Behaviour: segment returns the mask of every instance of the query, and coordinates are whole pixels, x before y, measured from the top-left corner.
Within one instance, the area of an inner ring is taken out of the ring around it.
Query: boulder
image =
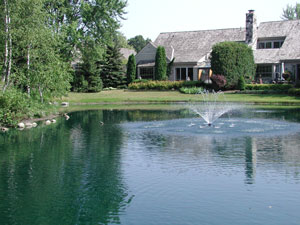
[[[17,127],[23,129],[21,128],[25,128],[25,124],[21,122],[17,124]]]
[[[25,127],[28,128],[32,128],[33,127],[32,123],[28,122],[26,124],[25,122]]]
[[[46,120],[45,123],[46,125],[50,125],[51,123],[51,121],[50,120]]]
[[[35,122],[33,122],[32,125],[32,127],[37,127],[37,123]]]
[[[1,131],[3,132],[7,132],[9,129],[5,127],[1,127]]]
[[[56,123],[56,120],[54,119],[51,120],[52,123]]]
[[[69,102],[63,102],[62,101],[61,106],[65,107],[69,106]]]

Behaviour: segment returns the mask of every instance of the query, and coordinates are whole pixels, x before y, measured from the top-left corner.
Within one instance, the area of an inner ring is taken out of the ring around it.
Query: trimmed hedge
[[[198,94],[204,90],[202,87],[181,87],[179,90],[179,92],[186,94]]]
[[[279,92],[286,91],[286,92],[291,88],[294,86],[290,84],[246,84],[246,90],[264,90],[264,91],[268,90],[279,91]]]
[[[203,82],[197,81],[154,81],[150,80],[152,81],[133,83],[129,84],[128,89],[135,90],[178,90],[183,87],[197,87],[204,86]]]
[[[300,88],[291,88],[288,90],[288,94],[291,95],[300,96]]]

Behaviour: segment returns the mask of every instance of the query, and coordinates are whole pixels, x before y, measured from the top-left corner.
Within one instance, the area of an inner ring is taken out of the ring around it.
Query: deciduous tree
[[[288,4],[284,10],[283,8],[283,13],[281,18],[285,20],[289,20],[300,19],[300,3],[296,3],[295,6],[291,5]]]

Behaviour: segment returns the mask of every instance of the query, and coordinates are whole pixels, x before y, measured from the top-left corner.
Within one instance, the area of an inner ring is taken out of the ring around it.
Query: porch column
[[[284,72],[284,61],[283,63],[282,61],[281,66],[280,78],[282,81],[282,75]]]
[[[274,63],[272,66],[272,80],[275,80],[276,78],[276,66]]]

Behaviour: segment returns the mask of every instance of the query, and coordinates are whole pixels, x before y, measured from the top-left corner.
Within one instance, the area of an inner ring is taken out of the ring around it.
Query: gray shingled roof
[[[156,46],[161,46],[165,47],[167,56],[171,60],[173,48],[174,48],[174,52],[175,62],[197,62],[211,51],[213,45],[220,42],[229,41],[245,41],[245,28],[234,28],[232,29],[204,30],[196,31],[179,32],[175,32],[161,33],[154,42]]]
[[[120,52],[122,56],[126,59],[128,59],[131,54],[137,55],[136,54],[135,50],[126,48],[120,48]]]
[[[210,53],[213,45],[220,42],[229,41],[234,41],[245,42],[245,28],[232,28],[230,29],[204,30],[197,31],[173,32],[161,33],[152,45],[156,48],[156,46],[161,46],[165,47],[167,57],[169,60],[175,57],[175,63],[197,63],[204,66],[209,64],[209,61],[207,57]],[[258,40],[267,39],[285,38],[284,43],[280,49],[258,49],[254,51],[255,63],[278,63],[282,60],[300,60],[300,20],[294,20],[292,21],[284,21],[264,22],[259,25],[257,32]],[[144,62],[150,62],[147,56],[148,53],[142,51],[138,54],[140,58],[144,59],[140,61],[147,60]],[[153,61],[153,57],[150,59]]]
[[[300,20],[290,20],[288,21],[284,21],[264,22],[259,25],[258,30],[258,39],[273,38],[282,37],[286,37],[284,43],[280,49],[258,49],[254,51],[255,61],[257,63],[277,63],[281,60],[300,60]]]

